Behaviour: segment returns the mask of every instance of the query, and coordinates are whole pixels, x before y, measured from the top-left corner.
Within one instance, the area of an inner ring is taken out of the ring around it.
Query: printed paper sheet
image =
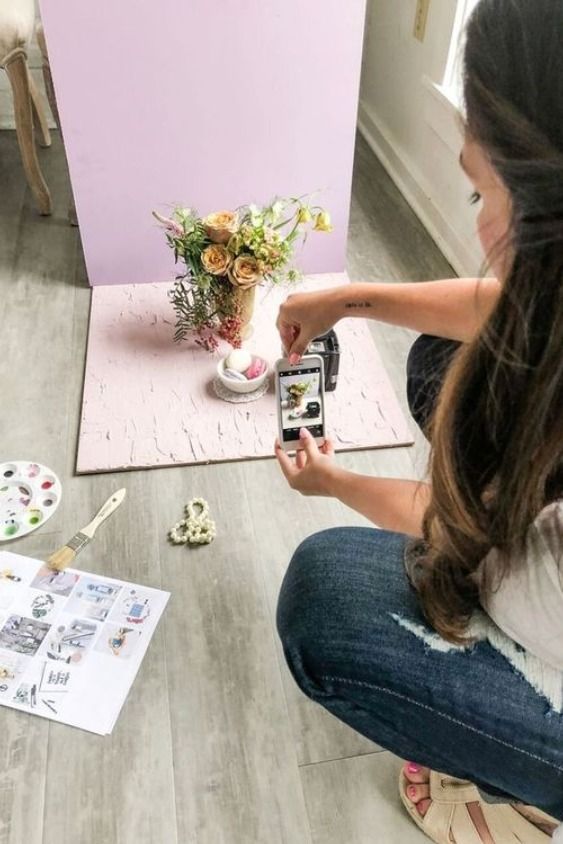
[[[72,569],[59,573],[49,570],[44,562],[1,550],[0,555],[0,704],[103,735],[112,731],[169,597],[168,592]]]

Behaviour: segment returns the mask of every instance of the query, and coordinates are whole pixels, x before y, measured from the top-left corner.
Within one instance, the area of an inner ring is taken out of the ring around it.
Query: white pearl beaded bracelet
[[[216,527],[215,523],[209,516],[209,506],[206,500],[202,498],[193,498],[185,507],[185,518],[176,523],[169,532],[169,540],[174,544],[191,544],[198,545],[208,544],[212,542],[216,535]],[[196,513],[196,507],[200,507],[200,512]]]

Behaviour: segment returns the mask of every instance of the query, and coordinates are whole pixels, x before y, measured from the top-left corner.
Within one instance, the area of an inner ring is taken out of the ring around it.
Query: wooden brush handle
[[[120,505],[124,499],[126,494],[126,489],[122,488],[112,495],[104,504],[94,518],[86,527],[82,528],[81,532],[90,538],[92,538],[99,525],[113,513]]]

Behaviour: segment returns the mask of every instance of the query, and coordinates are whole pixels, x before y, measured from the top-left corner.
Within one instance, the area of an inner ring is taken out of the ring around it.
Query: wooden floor
[[[78,560],[88,570],[171,590],[172,598],[112,737],[102,738],[6,709],[0,709],[0,844],[299,844],[412,844],[427,841],[403,815],[396,793],[397,761],[305,699],[296,688],[284,664],[274,625],[277,594],[289,557],[300,540],[313,531],[338,524],[363,524],[363,520],[334,501],[300,499],[285,486],[274,461],[75,477],[74,468],[88,318],[89,296],[78,231],[67,224],[70,190],[64,152],[56,132],[52,150],[40,150],[42,166],[54,197],[55,213],[51,218],[39,218],[25,185],[14,132],[0,132],[0,280],[1,288],[0,423],[3,458],[33,459],[49,465],[59,472],[66,491],[62,507],[44,529],[9,545],[11,551],[42,557],[67,540],[118,486],[127,485],[127,501]],[[348,267],[353,279],[400,281],[451,276],[451,269],[361,139],[357,148]],[[183,503],[196,494],[209,500],[219,528],[216,542],[194,553],[168,545],[165,531],[179,517]],[[366,472],[412,477],[424,473],[426,453],[420,436],[414,448],[340,456],[341,464]],[[374,325],[376,340],[402,401],[404,393],[404,364],[412,333]]]

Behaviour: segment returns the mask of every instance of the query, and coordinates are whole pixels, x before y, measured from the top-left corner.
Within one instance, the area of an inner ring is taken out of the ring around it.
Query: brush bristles
[[[74,559],[76,555],[76,551],[66,545],[65,545],[50,556],[47,561],[49,568],[58,571],[63,571]]]

